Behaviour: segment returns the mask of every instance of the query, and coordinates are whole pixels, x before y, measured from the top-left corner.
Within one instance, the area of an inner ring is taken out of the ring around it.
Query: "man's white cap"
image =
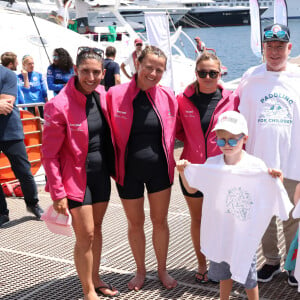
[[[247,122],[244,116],[241,114],[235,111],[227,111],[223,113],[219,116],[219,117],[216,125],[212,131],[221,130],[225,130],[233,134],[238,134],[242,133],[248,136],[248,131]]]

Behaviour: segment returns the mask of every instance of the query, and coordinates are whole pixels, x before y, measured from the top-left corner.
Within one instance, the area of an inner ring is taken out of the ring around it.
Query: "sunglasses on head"
[[[236,139],[232,138],[228,139],[229,140],[224,139],[220,139],[216,138],[216,142],[219,147],[224,147],[226,144],[226,142],[229,146],[234,147],[237,145],[238,141],[242,139],[244,136],[244,134],[241,135],[241,136]]]
[[[200,70],[196,70],[197,73],[200,78],[206,78],[208,74],[211,79],[216,79],[218,76],[220,72],[218,71],[211,70],[209,71]]]
[[[275,32],[271,31],[273,30],[269,30],[264,32],[264,36],[267,40],[268,39],[275,37],[282,39],[282,37],[283,39],[286,35],[289,40],[289,36],[288,32],[287,32],[283,30],[282,30]]]
[[[98,55],[102,58],[104,54],[104,51],[102,49],[89,47],[79,47],[77,52],[77,56],[80,55],[84,54],[85,53],[94,53]]]

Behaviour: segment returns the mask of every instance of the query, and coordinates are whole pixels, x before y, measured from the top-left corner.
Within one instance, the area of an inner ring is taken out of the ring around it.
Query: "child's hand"
[[[297,205],[297,204],[300,200],[300,183],[298,183],[295,190],[294,199],[294,204]]]
[[[184,172],[185,167],[190,164],[190,162],[184,159],[177,161],[176,164],[177,171],[180,173]]]
[[[279,178],[283,183],[283,175],[282,171],[277,169],[273,169],[269,168],[268,171],[270,175],[274,178],[279,177]]]

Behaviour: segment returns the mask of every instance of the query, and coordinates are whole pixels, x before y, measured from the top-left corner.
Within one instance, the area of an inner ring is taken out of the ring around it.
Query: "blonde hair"
[[[219,73],[220,71],[221,73],[221,68],[222,64],[220,59],[213,53],[212,52],[204,51],[203,54],[198,57],[196,61],[195,67],[195,71],[197,71],[197,68],[198,64],[204,61],[212,60],[215,61],[218,66]],[[198,80],[196,80],[191,84],[193,84],[197,95],[198,93],[199,95],[200,89]]]

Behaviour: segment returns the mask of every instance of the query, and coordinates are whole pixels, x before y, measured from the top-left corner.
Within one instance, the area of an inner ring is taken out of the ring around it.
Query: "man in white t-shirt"
[[[249,130],[249,139],[246,146],[247,152],[261,158],[269,167],[282,169],[284,177],[284,185],[292,202],[295,187],[300,178],[300,157],[299,153],[300,145],[299,133],[300,123],[300,68],[287,62],[292,46],[290,42],[290,32],[288,27],[280,24],[276,24],[265,27],[263,37],[263,48],[266,63],[251,68],[244,74],[236,92],[240,98],[239,110],[247,119]],[[258,273],[258,281],[265,282],[272,280],[273,276],[281,272],[280,267],[280,257],[278,245],[277,226],[274,216],[262,240],[263,253],[266,259],[266,263]],[[290,219],[282,223],[287,251],[296,232],[298,220]]]
[[[128,79],[131,79],[133,75],[137,72],[136,69],[137,60],[140,55],[142,51],[143,43],[142,39],[138,38],[136,38],[134,42],[135,47],[135,51],[132,52],[126,60],[122,63],[120,67],[123,72]],[[127,66],[125,65],[129,65],[130,71],[130,75],[127,71],[125,67]]]

